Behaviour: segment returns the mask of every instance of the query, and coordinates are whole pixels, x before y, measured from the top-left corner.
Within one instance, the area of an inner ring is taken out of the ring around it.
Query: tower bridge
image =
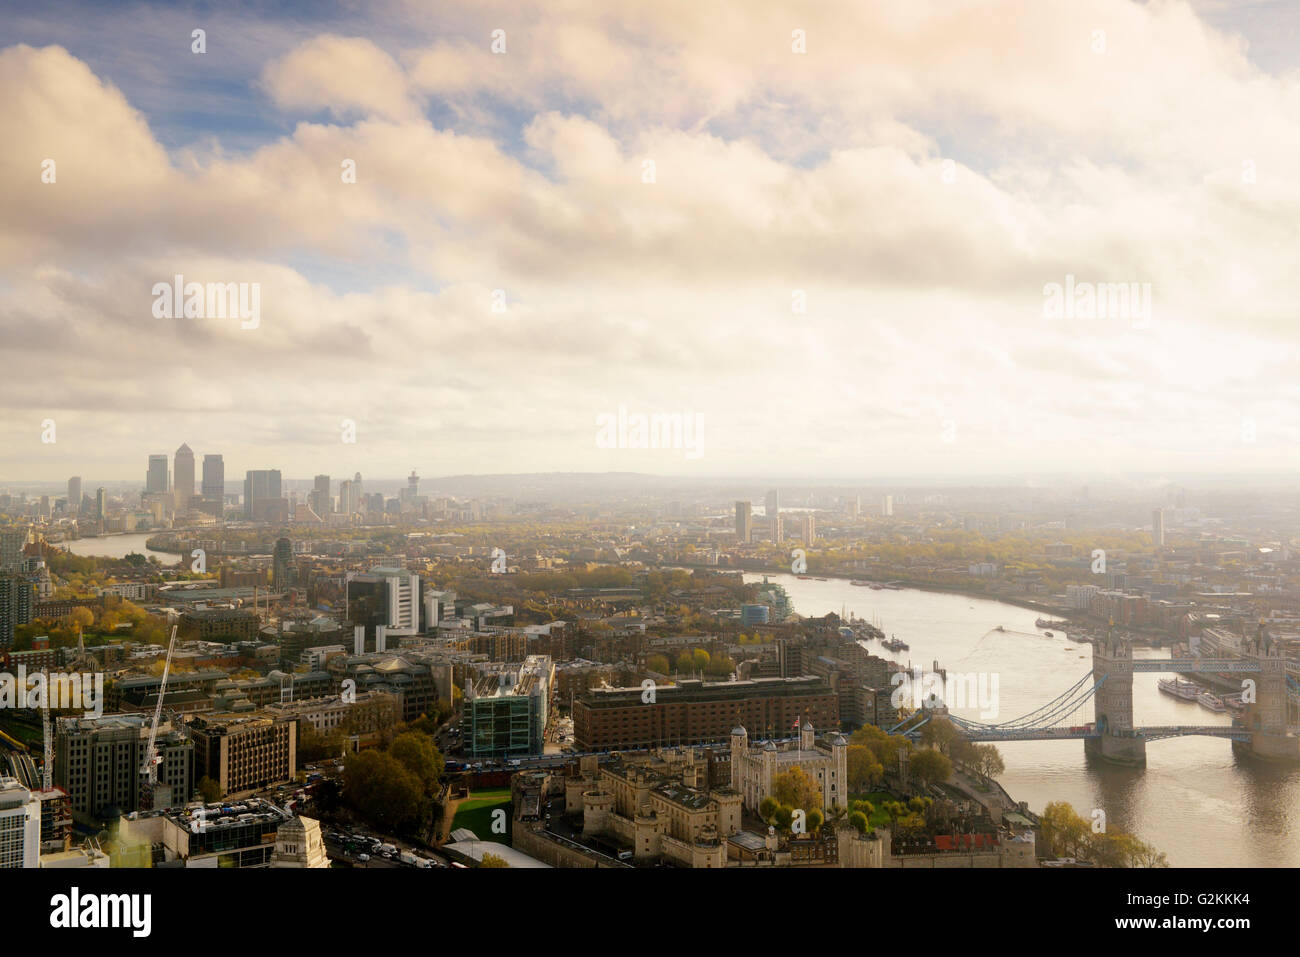
[[[1172,737],[1203,736],[1229,739],[1236,752],[1268,762],[1300,763],[1300,738],[1295,731],[1300,709],[1300,663],[1284,658],[1280,646],[1261,630],[1255,639],[1247,641],[1241,658],[1171,658],[1133,659],[1130,641],[1109,634],[1093,643],[1093,669],[1054,699],[1029,714],[998,724],[987,724],[949,714],[945,715],[970,741],[983,742],[1082,739],[1087,754],[1112,763],[1133,766],[1145,766],[1147,743]],[[1231,725],[1135,726],[1132,687],[1134,673],[1232,673],[1255,678],[1255,700]],[[889,731],[916,739],[936,712],[920,709]],[[1091,699],[1096,720],[1081,724],[1079,713]]]

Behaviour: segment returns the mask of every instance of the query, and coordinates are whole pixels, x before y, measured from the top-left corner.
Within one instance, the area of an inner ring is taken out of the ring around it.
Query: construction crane
[[[161,758],[157,751],[156,740],[170,668],[176,640],[178,626],[173,624],[165,659],[161,683],[149,732],[143,765],[141,771],[142,779],[142,805],[147,803],[152,810],[152,797],[158,778],[158,766],[161,762]]]

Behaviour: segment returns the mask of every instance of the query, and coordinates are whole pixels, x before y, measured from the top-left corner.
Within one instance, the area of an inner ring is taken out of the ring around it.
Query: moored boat
[[[1226,707],[1223,702],[1218,697],[1207,691],[1198,695],[1196,699],[1198,704],[1215,713],[1221,713],[1225,711]]]
[[[1165,678],[1158,681],[1159,690],[1165,693],[1184,701],[1196,701],[1202,692],[1200,687],[1191,682],[1183,682],[1176,678]]]

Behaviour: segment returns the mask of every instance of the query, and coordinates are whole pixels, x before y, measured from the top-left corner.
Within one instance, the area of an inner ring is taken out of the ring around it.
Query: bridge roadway
[[[1184,673],[1191,672],[1226,672],[1259,673],[1259,664],[1249,659],[1231,658],[1191,658],[1147,659],[1133,658],[1132,663],[1134,673],[1147,673],[1170,672]]]
[[[971,731],[966,733],[967,739],[973,742],[1024,741],[1084,739],[1100,737],[1100,733],[1092,726],[1036,729],[1032,728],[1002,731]],[[1236,740],[1249,740],[1249,731],[1239,727],[1218,725],[1214,726],[1154,726],[1139,728],[1131,732],[1132,736],[1153,740],[1175,737],[1196,735],[1225,738]]]
[[[1259,664],[1251,659],[1235,658],[1190,658],[1150,659],[1133,658],[1133,673],[1181,673],[1198,672],[1259,673]],[[1286,671],[1289,676],[1300,678],[1300,661],[1288,659],[1286,663]]]

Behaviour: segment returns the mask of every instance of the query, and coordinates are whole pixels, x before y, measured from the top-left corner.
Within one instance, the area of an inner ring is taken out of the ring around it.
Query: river
[[[1245,867],[1297,867],[1300,857],[1300,769],[1270,768],[1236,758],[1227,740],[1186,736],[1148,743],[1146,769],[1127,769],[1085,759],[1082,740],[998,743],[1007,771],[998,779],[1015,800],[1024,800],[1038,813],[1050,801],[1066,800],[1087,819],[1095,808],[1104,809],[1108,825],[1132,832],[1165,853],[1172,866]],[[1051,639],[1033,624],[1041,613],[995,601],[920,590],[873,590],[841,580],[801,580],[791,575],[767,575],[785,588],[797,613],[807,616],[853,612],[910,644],[910,651],[890,655],[876,642],[867,643],[871,653],[929,669],[934,659],[951,671],[997,674],[999,710],[993,724],[1026,714],[1058,696],[1091,669],[1091,645],[1067,641],[1057,629]],[[1160,693],[1155,673],[1134,676],[1134,718],[1137,725],[1228,725],[1231,718]],[[1090,701],[1067,723],[1083,724],[1094,720]],[[1134,657],[1164,657],[1169,651],[1138,648]],[[963,716],[979,720],[978,707],[952,709]],[[745,581],[762,581],[763,575],[746,573]]]
[[[153,536],[156,532],[149,533],[133,533],[95,537],[87,537],[58,543],[60,547],[80,556],[123,558],[130,553],[137,553],[158,558],[163,565],[173,565],[178,562],[177,554],[150,550],[146,544],[147,539]]]

